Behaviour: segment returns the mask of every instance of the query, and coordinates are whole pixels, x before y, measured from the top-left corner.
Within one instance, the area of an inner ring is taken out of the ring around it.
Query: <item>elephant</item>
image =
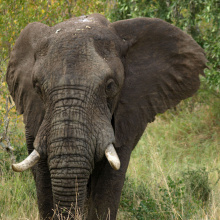
[[[122,189],[131,154],[142,135],[148,123],[153,122],[157,113],[163,113],[168,109],[173,108],[182,100],[192,96],[198,90],[200,83],[199,75],[204,75],[207,61],[203,49],[187,34],[178,28],[158,18],[136,18],[111,22],[98,13],[86,16],[74,17],[50,27],[37,21],[27,25],[21,32],[11,52],[6,75],[6,79],[10,93],[15,103],[18,113],[23,115],[26,140],[29,156],[23,161],[11,167],[16,171],[21,172],[27,169],[31,168],[36,185],[38,206],[41,219],[56,219],[52,211],[58,207],[63,216],[68,215],[68,208],[74,213],[76,209],[85,214],[84,217],[89,220],[104,219],[110,214],[111,219],[116,219]]]

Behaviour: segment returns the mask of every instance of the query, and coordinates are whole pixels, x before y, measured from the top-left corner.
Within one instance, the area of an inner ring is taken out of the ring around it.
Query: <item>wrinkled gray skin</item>
[[[82,213],[88,206],[88,214],[87,219],[105,219],[109,211],[112,220],[116,218],[122,188],[131,153],[141,136],[148,123],[153,121],[157,113],[162,113],[175,106],[182,100],[193,95],[199,87],[199,74],[203,74],[206,61],[202,48],[189,36],[177,28],[159,19],[141,18],[127,20],[111,23],[99,14],[70,19],[52,27],[39,23],[29,24],[21,33],[11,54],[7,72],[7,83],[19,113],[23,114],[26,131],[26,137],[29,154],[35,149],[40,155],[40,160],[32,169],[36,183],[39,210],[41,219],[50,218],[56,206],[68,208],[72,207],[73,212],[76,205]],[[121,168],[117,171],[113,170],[106,159],[104,152],[107,146],[113,142],[121,162]]]

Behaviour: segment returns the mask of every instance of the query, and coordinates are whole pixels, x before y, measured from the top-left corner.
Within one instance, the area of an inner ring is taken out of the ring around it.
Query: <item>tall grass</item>
[[[133,151],[122,194],[119,212],[118,213],[118,219],[135,219],[139,220],[152,219],[214,219],[220,219],[220,162],[219,158],[220,136],[220,100],[215,95],[201,90],[198,95],[186,101],[183,101],[176,110],[169,110],[164,114],[157,116],[155,122],[149,124],[146,130],[134,151]],[[26,219],[35,220],[39,218],[37,206],[35,185],[30,171],[19,174],[12,172],[10,165],[11,163],[9,155],[0,148],[0,219]],[[20,137],[19,148],[16,142],[16,138],[11,139],[16,150],[17,159],[20,160],[24,155],[25,148],[22,137]]]
[[[6,169],[1,169],[0,186],[0,219],[4,220],[21,219],[30,219],[34,220],[38,219],[38,211],[36,199],[36,195],[35,184],[30,171],[22,173],[14,173],[10,170]]]

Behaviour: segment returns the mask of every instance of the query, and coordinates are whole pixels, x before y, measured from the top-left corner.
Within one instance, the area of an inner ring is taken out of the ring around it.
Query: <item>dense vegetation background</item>
[[[0,191],[0,219],[37,219],[36,193],[33,179],[29,171],[22,173],[13,173],[10,166],[13,161],[19,161],[27,155],[26,149],[22,116],[17,115],[14,104],[9,94],[5,80],[5,75],[10,52],[21,30],[30,22],[39,21],[51,26],[71,17],[99,12],[109,18],[112,22],[121,19],[127,19],[141,16],[148,17],[157,17],[165,20],[179,27],[188,33],[205,49],[209,63],[209,67],[206,71],[206,78],[201,78],[202,83],[199,91],[194,97],[184,101],[175,109],[170,110],[162,115],[158,115],[156,121],[149,125],[132,155],[122,195],[118,219],[219,219],[220,213],[220,156],[220,48],[220,0],[214,0],[122,0],[118,1],[88,0],[73,1],[69,0],[0,0],[0,14],[1,36],[0,46],[1,50],[0,59]]]

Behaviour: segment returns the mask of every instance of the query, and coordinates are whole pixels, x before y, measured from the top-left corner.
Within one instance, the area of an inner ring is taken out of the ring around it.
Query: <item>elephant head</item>
[[[199,87],[199,74],[202,74],[207,62],[202,48],[188,35],[176,27],[159,19],[149,18],[139,18],[120,21],[111,23],[98,14],[69,19],[52,27],[36,22],[28,25],[21,33],[11,54],[7,72],[7,82],[18,111],[24,118],[27,143],[30,155],[26,160],[13,166],[14,170],[22,171],[32,166],[37,188],[39,209],[42,218],[46,218],[56,204],[61,208],[70,208],[72,204],[76,204],[82,210],[88,197],[88,219],[96,219],[97,215],[103,216],[110,210],[112,220],[116,217],[121,191],[131,152],[137,143],[148,123],[153,122],[157,113],[162,113],[175,106],[182,100],[193,95]]]

